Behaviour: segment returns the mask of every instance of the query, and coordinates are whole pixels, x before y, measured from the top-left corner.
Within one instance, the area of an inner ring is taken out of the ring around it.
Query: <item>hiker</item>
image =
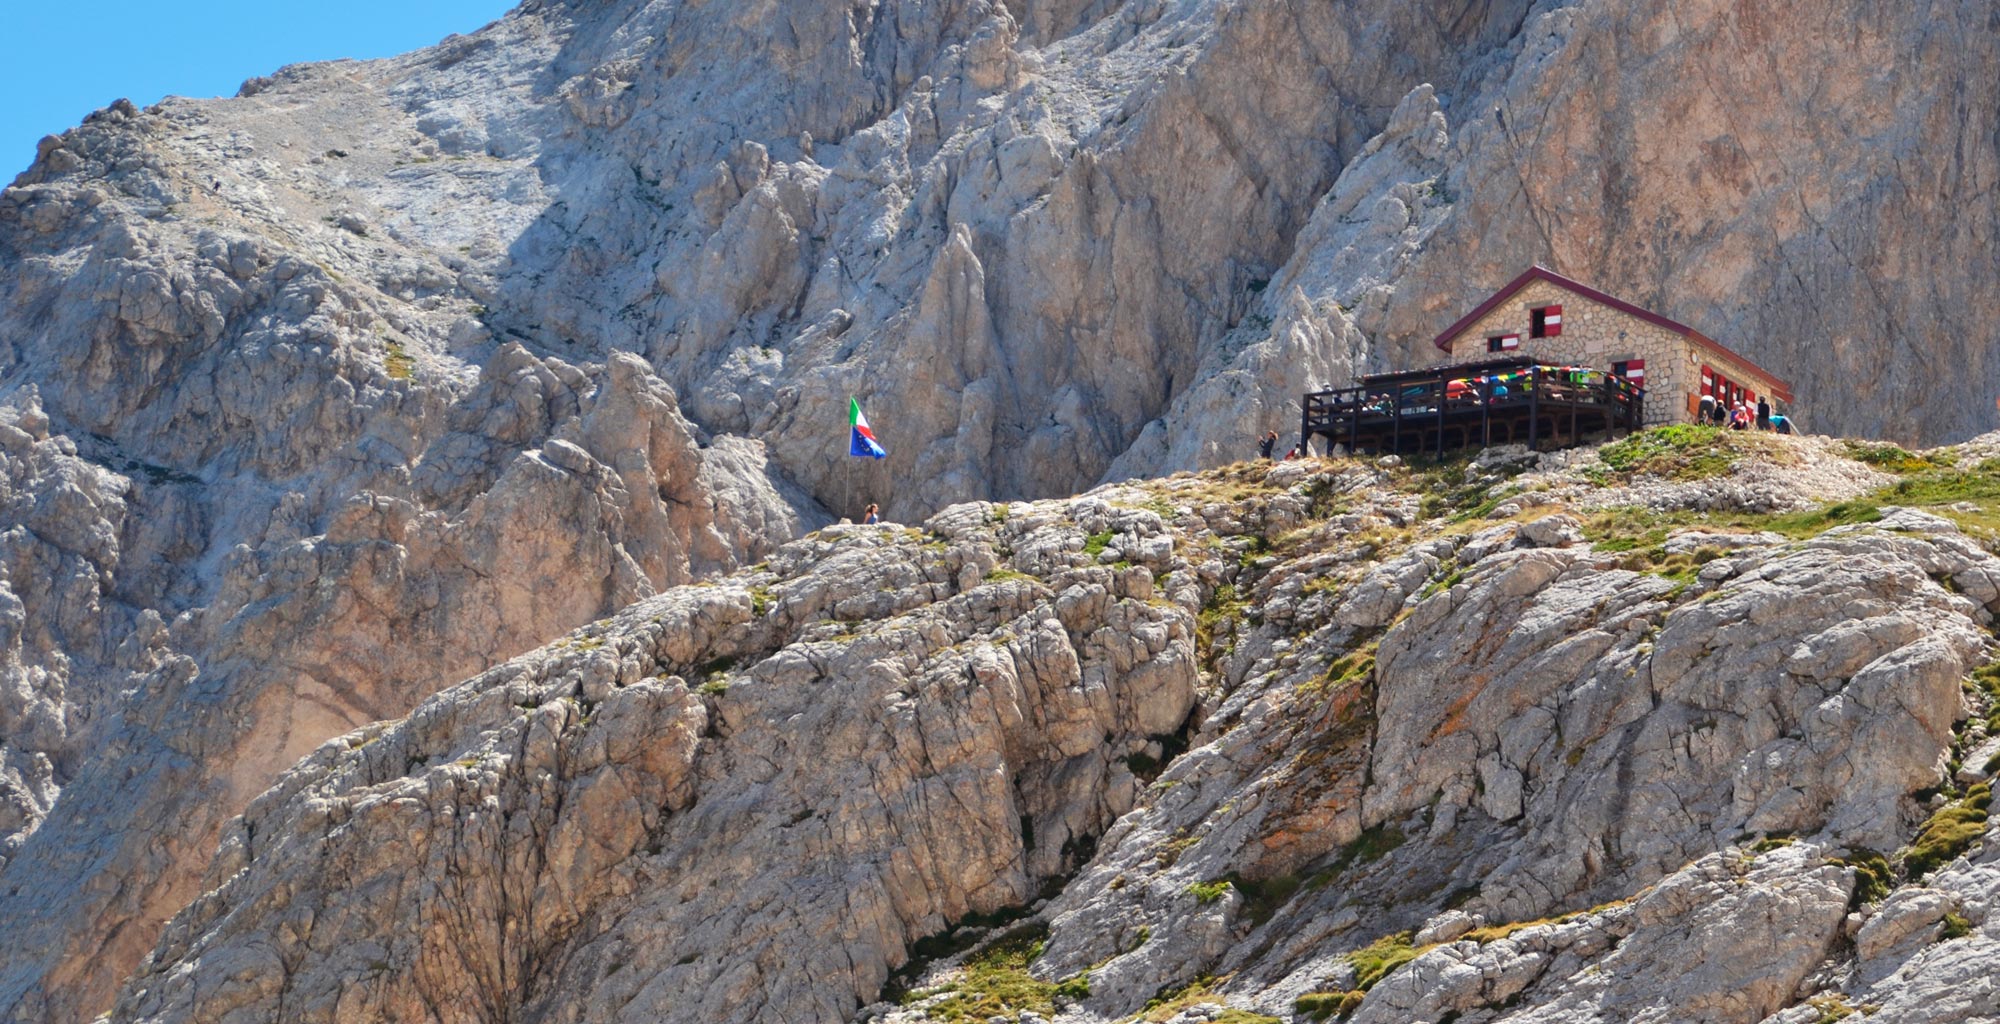
[[[1716,400],[1712,394],[1704,394],[1700,396],[1697,423],[1706,424],[1713,422],[1716,408]]]
[[[1747,408],[1740,402],[1734,406],[1731,414],[1730,429],[1735,430],[1748,430],[1751,422],[1751,417]]]
[[[1278,440],[1278,436],[1275,431],[1269,431],[1259,442],[1259,458],[1270,461],[1274,456],[1275,446]]]
[[[871,503],[867,507],[864,513],[863,524],[878,524],[880,520],[878,505]]]
[[[1782,414],[1775,414],[1771,417],[1772,429],[1782,435],[1791,435],[1795,433],[1795,428],[1790,418]]]
[[[1771,430],[1772,409],[1765,397],[1759,396],[1756,407],[1756,425],[1758,430],[1763,431]]]
[[[1725,426],[1728,412],[1728,410],[1719,398],[1713,406],[1712,418],[1711,423],[1718,427]]]
[[[1296,460],[1301,458],[1301,446],[1296,444],[1284,455],[1284,461],[1289,461]]]

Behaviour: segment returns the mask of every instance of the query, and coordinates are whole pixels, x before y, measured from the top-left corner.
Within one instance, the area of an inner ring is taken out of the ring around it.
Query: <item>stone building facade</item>
[[[1714,394],[1725,406],[1740,400],[1754,408],[1758,397],[1767,397],[1775,410],[1790,413],[1792,394],[1786,382],[1692,328],[1596,290],[1536,265],[1434,339],[1442,362],[1464,362],[1510,355],[1526,356],[1547,364],[1587,366],[1620,374],[1646,388],[1645,418],[1648,425],[1694,421],[1702,394]]]

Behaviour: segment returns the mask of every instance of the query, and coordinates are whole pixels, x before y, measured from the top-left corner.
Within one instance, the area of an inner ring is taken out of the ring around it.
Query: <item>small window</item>
[[[1487,352],[1492,353],[1497,353],[1513,351],[1519,348],[1520,337],[1517,333],[1487,338]]]
[[[1559,337],[1562,332],[1562,306],[1553,305],[1530,310],[1530,338]]]

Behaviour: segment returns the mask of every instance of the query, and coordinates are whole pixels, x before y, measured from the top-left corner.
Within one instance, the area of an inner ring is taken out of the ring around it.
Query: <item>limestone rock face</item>
[[[283,770],[330,737],[388,716],[453,680],[704,571],[745,563],[821,517],[792,484],[770,471],[761,444],[736,441],[711,456],[666,385],[629,354],[588,370],[509,346],[496,350],[471,387],[432,417],[430,442],[400,455],[373,436],[357,437],[321,476],[279,478],[210,463],[203,476],[146,461],[113,436],[54,436],[36,388],[28,385],[0,415],[6,517],[4,685],[0,705],[0,917],[16,924],[5,958],[12,1016],[25,1020],[70,1018],[97,1004],[150,943],[153,925],[196,893],[200,866],[223,824]]]
[[[1313,998],[1350,996],[1353,1021],[1809,1021],[1836,1003],[1917,1021],[1991,1017],[1993,843],[1980,844],[1991,768],[1959,793],[1935,795],[1948,761],[1983,743],[1996,695],[1965,680],[1990,657],[2000,559],[1960,529],[1951,505],[1882,509],[1879,520],[1799,531],[1796,512],[1734,529],[1673,530],[1638,567],[1589,505],[1630,506],[1643,490],[1560,453],[1463,500],[1488,507],[1525,485],[1573,497],[1528,518],[1455,523],[1418,499],[1426,479],[1402,467],[1344,461],[1265,464],[1103,488],[1067,501],[955,505],[921,525],[833,526],[786,545],[754,568],[665,591],[312,752],[228,825],[203,882],[120,993],[110,1021],[348,1020],[957,1020],[972,1005],[991,1019],[1091,1024],[1125,1019],[1158,997],[1183,1024],[1251,1013],[1304,1021]],[[1818,487],[1842,446],[1805,438],[1814,456],[1743,472]],[[982,943],[1035,936],[1033,961],[990,990]],[[1932,869],[1901,853],[1945,820],[1977,822]],[[1754,493],[1726,475],[1690,503]],[[1365,980],[1366,948],[1404,954]]]
[[[1124,753],[1179,728],[1196,702],[1192,614],[1149,597],[1150,569],[1116,572],[1080,552],[1086,536],[1073,521],[1043,514],[996,525],[983,506],[963,506],[933,521],[930,533],[887,526],[833,528],[778,551],[763,573],[666,593],[442,694],[399,723],[354,732],[315,751],[229,828],[201,898],[174,924],[114,1018],[157,1020],[252,1019],[282,1002],[288,1019],[422,1020],[444,1005],[451,1019],[499,1019],[519,1012],[557,1020],[796,1020],[846,1012],[876,994],[910,943],[968,915],[1017,906],[1086,857],[1090,842],[1134,799]],[[1085,521],[1144,535],[1162,532],[1154,512],[1101,512]],[[987,579],[1003,544],[1036,552],[1016,563],[1040,572]],[[205,982],[219,962],[235,980],[218,989]]]

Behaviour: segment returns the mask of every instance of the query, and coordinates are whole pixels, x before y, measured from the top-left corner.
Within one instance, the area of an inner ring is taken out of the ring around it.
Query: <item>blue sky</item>
[[[31,164],[39,138],[77,125],[85,115],[123,96],[144,107],[168,95],[199,97],[233,95],[243,80],[299,61],[388,56],[429,45],[454,32],[472,32],[514,7],[515,0],[357,0],[275,3],[270,0],[151,0],[0,0],[0,22],[7,45],[0,67],[0,187]]]

